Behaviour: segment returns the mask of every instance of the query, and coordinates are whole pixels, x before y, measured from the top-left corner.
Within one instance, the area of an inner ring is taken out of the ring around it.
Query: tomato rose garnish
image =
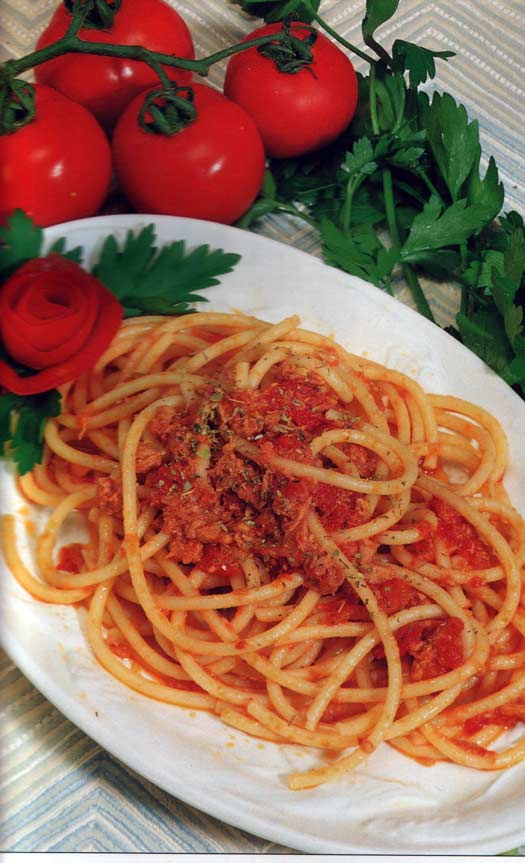
[[[4,350],[12,360],[37,371],[35,375],[23,376],[4,360],[0,360],[0,386],[18,395],[28,395],[46,391],[76,378],[91,367],[110,343],[118,329],[123,315],[123,308],[114,295],[78,264],[57,254],[52,254],[47,257],[34,259],[21,266],[0,288],[0,334]]]

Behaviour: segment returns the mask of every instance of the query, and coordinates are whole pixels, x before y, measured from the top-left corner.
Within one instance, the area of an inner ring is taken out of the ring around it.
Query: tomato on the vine
[[[153,85],[158,79],[156,73],[144,62],[105,56],[69,53],[48,61],[35,69],[36,80],[54,87],[90,110],[105,127],[111,127],[125,107],[135,95]],[[142,46],[150,50],[190,59],[194,58],[194,48],[191,34],[183,18],[163,0],[123,0],[112,25],[106,29],[81,28],[78,34],[85,41]],[[71,21],[71,16],[62,2],[36,44],[39,50],[63,37]],[[169,77],[180,83],[188,83],[191,77],[190,72],[172,67],[163,67]]]
[[[13,132],[0,135],[0,223],[15,209],[21,208],[38,224],[43,227],[61,222],[93,215],[98,211],[107,194],[111,176],[111,151],[105,133],[95,119],[86,109],[49,87],[36,84],[35,89],[36,118]]]
[[[258,48],[250,48],[231,57],[228,64],[224,88],[225,94],[244,108],[253,118],[261,134],[267,153],[272,156],[282,158],[295,156],[319,149],[337,138],[348,125],[356,110],[358,94],[357,77],[352,63],[338,47],[321,33],[314,31],[315,40],[311,46],[312,62],[294,71],[281,71],[277,63]],[[244,41],[280,32],[283,26],[281,22],[257,28]],[[312,28],[295,21],[291,26],[292,36],[304,42],[311,38]]]
[[[265,165],[264,147],[254,122],[242,108],[208,86],[194,83],[191,88],[193,95],[185,93],[196,110],[196,117],[172,134],[161,134],[141,127],[139,117],[147,93],[136,97],[120,117],[114,132],[112,144],[115,168],[122,190],[134,208],[139,212],[167,214],[227,223],[233,223],[253,202],[262,184]]]

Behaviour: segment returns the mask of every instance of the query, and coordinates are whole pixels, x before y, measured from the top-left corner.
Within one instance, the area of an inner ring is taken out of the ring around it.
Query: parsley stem
[[[381,60],[385,63],[388,68],[391,68],[392,63],[392,59],[388,53],[372,36],[367,36],[364,40],[368,47],[372,48]]]
[[[319,226],[315,219],[314,219],[305,212],[301,210],[292,203],[281,202],[263,198],[262,200],[268,200],[274,205],[270,212],[273,213],[287,213],[304,221],[310,226],[317,230]],[[251,216],[251,212],[249,209],[235,224],[236,227],[243,228],[249,228],[254,220]]]
[[[289,214],[299,218],[306,222],[311,226],[317,229],[318,228],[318,224],[315,219],[314,219],[304,212],[298,208],[293,204],[284,204],[279,204],[279,211],[288,212]]]
[[[421,208],[422,209],[427,202],[427,198],[426,198],[421,194],[409,183],[403,181],[394,176],[393,181],[395,187],[406,194],[407,196],[412,198],[417,201]]]
[[[351,215],[353,199],[355,193],[364,180],[366,175],[362,174],[359,174],[348,181],[345,199],[341,214],[341,226],[344,231],[348,231],[351,223]]]
[[[372,128],[374,135],[379,135],[380,131],[377,109],[376,77],[376,62],[371,66],[369,78],[369,91],[370,115]]]
[[[389,168],[384,167],[382,170],[382,176],[385,211],[387,218],[387,222],[394,248],[401,248],[401,240],[395,210],[395,202],[393,192],[392,174]],[[410,265],[406,263],[402,265],[403,274],[419,312],[431,321],[435,323],[435,319],[416,275],[413,269]]]
[[[389,230],[394,247],[401,248],[401,243],[395,210],[395,204],[393,190],[392,174],[389,168],[383,166],[382,173],[382,177],[385,211]]]
[[[465,281],[462,281],[461,286],[461,291],[460,310],[463,315],[469,315],[469,289]],[[460,245],[460,248],[461,271],[463,272],[466,268],[467,264],[467,247],[465,243]]]
[[[436,196],[443,205],[443,201],[442,197],[433,183],[426,172],[423,168],[418,166],[414,172],[423,182],[431,193],[431,194]]]
[[[405,279],[409,287],[419,312],[433,323],[436,323],[435,319],[427,300],[424,294],[418,279],[411,265],[407,264],[403,264],[402,268]]]
[[[313,19],[330,35],[344,47],[366,61],[371,64],[375,63],[375,59],[348,41],[335,30],[316,12],[307,4]]]

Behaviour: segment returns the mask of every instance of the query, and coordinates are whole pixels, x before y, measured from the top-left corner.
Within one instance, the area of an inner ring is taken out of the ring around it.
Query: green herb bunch
[[[359,110],[340,140],[323,151],[295,159],[271,160],[260,196],[238,224],[248,228],[269,213],[286,213],[301,219],[318,231],[325,261],[392,293],[393,280],[400,272],[411,290],[417,309],[430,320],[435,320],[420,281],[421,276],[456,281],[460,290],[460,308],[450,332],[472,350],[521,395],[525,398],[525,338],[523,328],[525,237],[523,218],[514,211],[502,215],[504,192],[493,157],[483,172],[480,168],[482,154],[477,121],[469,119],[466,109],[447,93],[436,92],[430,97],[421,87],[436,73],[436,60],[447,61],[455,55],[449,51],[435,51],[398,39],[389,52],[376,39],[376,30],[395,14],[400,0],[367,0],[362,27],[363,42],[374,56],[365,55],[370,62],[368,75],[359,75]],[[274,21],[292,18],[316,22],[351,51],[362,53],[329,27],[319,14],[319,3],[308,0],[278,0],[271,2],[240,0],[245,11]]]

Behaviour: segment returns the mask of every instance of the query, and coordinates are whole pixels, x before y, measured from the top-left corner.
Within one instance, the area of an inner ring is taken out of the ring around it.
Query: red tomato
[[[106,128],[112,126],[124,108],[134,96],[159,80],[156,75],[145,62],[103,56],[68,54],[46,62],[35,69],[36,80],[54,87],[69,97],[89,109]],[[162,0],[122,0],[122,4],[115,17],[112,27],[106,30],[81,28],[79,35],[83,40],[128,45],[140,45],[154,51],[175,55],[188,59],[194,59],[194,47],[189,29],[178,13]],[[64,35],[71,20],[71,16],[62,3],[56,10],[50,23],[37,42],[37,49],[46,46]],[[180,83],[188,83],[191,76],[189,72],[165,66],[167,74]]]
[[[267,153],[272,156],[282,158],[300,155],[321,148],[337,138],[350,122],[356,109],[358,93],[357,77],[351,62],[341,50],[318,31],[317,37],[312,49],[313,63],[294,73],[281,72],[275,62],[259,52],[258,48],[252,48],[231,57],[227,69],[224,91],[227,96],[242,106],[253,118],[261,134]],[[246,38],[250,39],[279,32],[283,26],[280,22],[258,28]],[[292,34],[304,41],[311,31],[294,22]]]
[[[0,135],[0,223],[16,208],[22,208],[42,227],[95,214],[103,202],[108,190],[111,173],[111,151],[105,134],[93,116],[86,109],[45,85],[36,85],[36,118],[13,133]]]
[[[121,187],[131,204],[139,212],[168,214],[227,223],[232,223],[251,205],[261,186],[265,164],[264,149],[256,126],[244,110],[218,92],[205,85],[193,84],[193,88],[197,118],[173,135],[155,134],[140,127],[138,117],[146,94],[142,94],[132,101],[120,118],[113,137],[114,165]]]

